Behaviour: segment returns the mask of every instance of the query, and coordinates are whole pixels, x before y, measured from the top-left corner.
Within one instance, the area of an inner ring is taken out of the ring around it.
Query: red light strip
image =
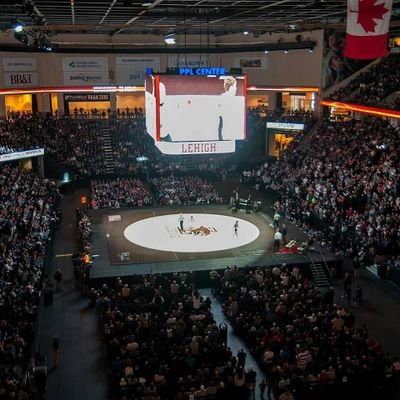
[[[266,91],[287,92],[292,92],[290,91],[297,92],[319,92],[319,88],[317,87],[295,87],[275,86],[248,86],[248,91]]]
[[[97,93],[106,93],[115,92],[119,93],[134,92],[144,92],[144,86],[80,86],[73,87],[52,87],[30,88],[6,89],[0,89],[0,95],[24,94],[45,93],[64,93],[79,92],[86,93],[84,92]]]
[[[340,102],[328,100],[322,100],[321,105],[339,108],[363,113],[380,116],[394,118],[400,118],[400,111],[391,110],[371,107]]]
[[[47,93],[62,93],[81,92],[100,93],[98,92],[109,93],[144,92],[144,86],[111,86],[105,85],[103,86],[86,86],[64,87],[33,87],[10,89],[0,89],[0,95],[24,94]],[[288,91],[301,92],[318,92],[320,88],[314,87],[284,87],[278,86],[274,87],[264,86],[247,86],[247,92],[252,91],[269,91],[284,92]]]

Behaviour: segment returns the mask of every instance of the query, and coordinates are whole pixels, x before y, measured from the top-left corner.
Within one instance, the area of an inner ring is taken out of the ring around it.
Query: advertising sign
[[[5,86],[9,87],[13,87],[13,86],[17,87],[30,86],[38,85],[38,73],[36,72],[5,72],[4,75],[4,82]]]
[[[195,55],[180,55],[176,56],[169,56],[168,59],[168,67],[171,68],[189,67],[192,68],[206,67],[207,65],[207,60],[205,56]]]
[[[81,102],[94,101],[110,101],[110,95],[107,93],[73,93],[71,94],[64,94],[64,100],[67,101],[76,102],[83,101]]]
[[[238,68],[247,69],[262,69],[264,70],[268,68],[268,58],[266,57],[256,57],[252,58],[248,57],[245,58],[241,57],[237,57],[235,58],[234,59],[234,67]]]
[[[44,155],[44,148],[38,148],[40,149],[35,149],[24,151],[5,154],[1,154],[0,157],[0,162],[10,161],[20,159],[34,157]]]
[[[107,57],[62,57],[62,65],[63,71],[70,72],[82,71],[89,72],[108,71],[108,61]]]
[[[292,123],[272,122],[267,122],[267,128],[274,129],[294,130],[303,130],[304,128],[304,124],[302,123]]]
[[[208,154],[227,153],[231,153],[235,151],[235,140],[229,141],[213,141],[191,142],[183,142],[179,143],[167,142],[155,142],[156,147],[163,153],[172,155],[197,154]]]
[[[29,57],[3,57],[2,61],[3,63],[3,70],[6,71],[10,71],[14,72],[19,71],[36,71],[37,69],[37,62],[36,58]]]
[[[94,72],[87,72],[77,71],[75,72],[64,72],[64,84],[67,85],[76,86],[99,85],[109,85],[109,77],[108,72],[104,71]]]
[[[116,57],[116,79],[118,84],[123,85],[134,85],[143,86],[144,84],[146,68],[151,68],[157,73],[160,69],[160,57],[133,57],[125,56],[127,57],[120,56],[122,57]]]

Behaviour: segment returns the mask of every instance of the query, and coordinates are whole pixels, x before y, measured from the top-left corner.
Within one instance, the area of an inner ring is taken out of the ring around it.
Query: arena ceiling
[[[154,34],[179,33],[221,35],[246,31],[255,36],[269,32],[298,32],[322,28],[328,26],[344,26],[347,0],[239,0],[235,1],[217,0],[155,0],[151,1],[119,0],[0,0],[0,23],[3,30],[10,29],[13,23],[19,21],[32,29],[45,30],[50,33],[91,33],[117,35],[121,33]],[[400,0],[393,0],[393,21],[398,22],[400,15]]]

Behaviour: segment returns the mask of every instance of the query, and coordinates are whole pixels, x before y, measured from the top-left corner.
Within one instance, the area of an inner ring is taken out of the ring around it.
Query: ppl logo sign
[[[18,73],[14,74],[11,74],[10,77],[10,83],[14,85],[20,84],[25,85],[29,84],[28,85],[33,83],[32,76],[32,74],[28,73]]]

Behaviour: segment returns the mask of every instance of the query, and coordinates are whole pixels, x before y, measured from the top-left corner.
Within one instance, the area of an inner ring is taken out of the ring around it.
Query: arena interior
[[[1,0],[0,9],[0,400],[233,400],[400,399],[400,0],[258,0],[254,1],[190,0]]]

